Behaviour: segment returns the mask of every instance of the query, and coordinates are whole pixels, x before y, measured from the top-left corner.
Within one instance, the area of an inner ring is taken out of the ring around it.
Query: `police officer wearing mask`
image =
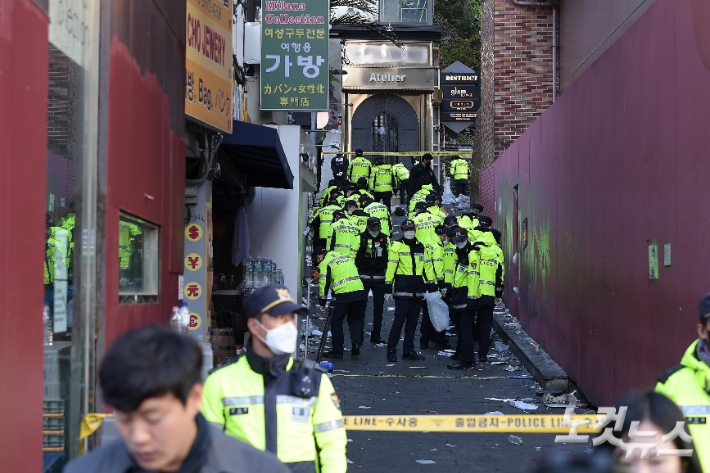
[[[456,247],[456,256],[451,293],[450,313],[452,322],[458,326],[459,330],[456,351],[451,359],[459,360],[463,348],[468,348],[463,342],[473,337],[474,300],[469,299],[469,278],[471,274],[471,268],[469,257],[472,247],[468,239],[468,232],[463,228],[456,228],[453,240]],[[466,359],[459,363],[447,366],[451,369],[469,369],[475,367],[475,361]],[[471,354],[473,357],[473,349],[471,345]]]
[[[426,184],[432,184],[436,190],[438,187],[438,183],[432,167],[432,162],[433,158],[431,154],[427,153],[422,156],[420,163],[415,165],[411,170],[408,184],[409,186],[408,191],[410,196],[412,196]]]
[[[423,360],[423,356],[414,350],[414,338],[419,316],[422,309],[424,291],[431,292],[437,289],[435,284],[427,284],[426,281],[436,281],[432,261],[426,258],[423,244],[416,238],[415,223],[411,220],[405,220],[401,226],[403,240],[392,242],[389,252],[388,263],[385,280],[388,288],[388,299],[393,297],[395,301],[395,311],[393,324],[388,338],[387,353],[388,362],[397,362],[396,350],[403,326],[405,330],[402,359]]]
[[[444,219],[443,225],[448,228],[453,229],[459,226],[456,215],[447,215]]]
[[[710,471],[710,402],[710,293],[702,297],[699,304],[699,319],[696,329],[698,337],[687,349],[679,364],[659,377],[655,390],[667,396],[679,406],[685,417],[686,424],[696,446],[698,455],[703,471]]]
[[[347,439],[336,394],[328,376],[311,361],[297,362],[290,356],[297,348],[298,333],[293,314],[303,314],[306,310],[303,306],[296,304],[285,287],[270,284],[258,288],[244,300],[244,309],[251,338],[247,345],[246,355],[231,363],[219,367],[212,372],[204,384],[202,413],[208,421],[221,427],[225,433],[244,441],[261,450],[272,452],[295,473],[306,472],[343,473],[347,470],[346,455]]]
[[[373,296],[373,328],[371,334],[370,342],[377,344],[385,343],[381,336],[385,294],[386,293],[385,274],[387,268],[389,245],[389,236],[383,233],[380,218],[370,217],[367,221],[367,230],[360,235],[360,247],[356,259],[356,264],[366,295],[371,289]]]

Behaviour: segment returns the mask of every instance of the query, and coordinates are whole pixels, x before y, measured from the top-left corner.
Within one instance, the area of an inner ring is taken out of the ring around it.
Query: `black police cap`
[[[427,207],[425,203],[420,201],[419,201],[415,203],[415,209],[426,209]]]
[[[367,186],[367,179],[364,177],[360,177],[357,181],[358,186],[363,187]]]
[[[484,208],[481,204],[477,203],[474,203],[471,207],[472,210],[478,210],[479,212],[484,210]]]
[[[444,225],[448,225],[452,223],[456,223],[457,221],[457,219],[455,215],[447,215],[444,219]]]
[[[287,288],[273,284],[269,284],[255,289],[252,294],[245,298],[243,304],[245,315],[249,318],[258,316],[264,313],[275,316],[285,315],[291,313],[306,313],[307,309],[303,306],[295,303]]]
[[[411,229],[416,230],[416,226],[413,220],[409,219],[406,220],[402,222],[400,229],[403,231],[407,229]]]
[[[369,227],[373,226],[377,226],[381,225],[381,221],[379,218],[375,217],[368,217],[366,225]]]
[[[442,225],[437,225],[435,228],[435,233],[438,235],[445,235],[450,239],[454,238],[455,232],[450,228],[446,227]]]
[[[356,156],[362,156],[363,154],[363,150],[361,149],[356,149],[355,152]]]
[[[493,223],[491,217],[483,215],[485,216],[483,216],[478,217],[478,219],[480,224],[485,226],[490,227],[492,224]]]
[[[346,201],[344,206],[347,208],[348,207],[354,206],[357,207],[357,205],[358,205],[356,201],[351,199],[351,200]]]
[[[425,197],[425,201],[428,203],[434,203],[436,199],[436,196],[433,194],[429,194]]]
[[[455,230],[454,238],[453,239],[454,242],[460,242],[464,241],[468,239],[468,233],[466,229],[460,227]]]
[[[699,306],[699,314],[701,323],[704,323],[710,320],[710,292],[701,298]]]

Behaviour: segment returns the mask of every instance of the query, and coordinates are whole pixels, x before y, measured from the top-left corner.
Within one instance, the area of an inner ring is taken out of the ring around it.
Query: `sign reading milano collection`
[[[261,50],[261,83],[260,88],[261,110],[270,110],[326,111],[329,107],[329,76],[328,53],[329,19],[329,0],[304,0],[297,2],[262,0]]]

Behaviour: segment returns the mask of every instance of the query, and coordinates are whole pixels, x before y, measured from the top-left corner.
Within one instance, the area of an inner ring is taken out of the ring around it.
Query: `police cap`
[[[450,224],[457,224],[457,219],[455,215],[448,215],[444,218],[444,222],[443,222],[445,226],[449,227],[453,226]]]
[[[413,220],[409,219],[407,219],[402,223],[400,227],[402,231],[409,230],[416,230],[416,226]]]
[[[483,215],[485,216],[483,216],[478,217],[478,219],[480,224],[487,227],[491,227],[493,223],[491,217]]]
[[[361,149],[356,149],[355,152],[356,156],[363,156],[363,150]]]
[[[699,306],[699,314],[701,323],[705,323],[710,320],[710,292],[701,298]]]
[[[450,239],[454,238],[455,232],[450,228],[446,227],[442,225],[437,225],[435,228],[435,233],[438,235],[445,235]]]
[[[375,164],[380,165],[382,165],[384,162],[384,158],[381,156],[377,156],[374,161],[375,161]]]
[[[373,201],[372,200],[369,195],[365,194],[361,194],[359,198],[359,201],[362,205],[362,203]]]
[[[361,188],[366,188],[368,184],[367,182],[367,178],[363,177],[360,177],[357,181],[357,186]]]
[[[417,201],[415,205],[415,209],[426,209],[427,207],[425,203],[420,201]]]
[[[351,200],[346,201],[344,206],[347,208],[348,207],[354,206],[357,207],[358,205],[356,201],[351,199]]]
[[[471,207],[472,210],[476,210],[480,212],[482,212],[484,208],[481,204],[477,203],[474,203]]]
[[[301,305],[296,304],[286,287],[273,284],[270,284],[260,287],[254,290],[251,295],[245,298],[243,304],[245,315],[249,318],[258,316],[265,313],[275,316],[285,315],[291,313],[306,313],[307,309]]]
[[[432,194],[428,194],[425,198],[426,203],[432,204],[434,203],[436,199],[436,195]]]
[[[453,240],[455,242],[462,242],[467,240],[468,238],[468,233],[466,229],[460,227],[456,229],[455,228],[455,232]]]
[[[367,228],[375,230],[375,229],[380,230],[381,230],[381,222],[379,218],[375,217],[369,217],[367,220]]]

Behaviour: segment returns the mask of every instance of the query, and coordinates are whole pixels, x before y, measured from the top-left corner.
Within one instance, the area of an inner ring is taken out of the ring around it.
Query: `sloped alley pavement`
[[[527,413],[510,405],[509,399],[525,399],[538,406],[537,410],[526,411],[530,414],[564,414],[564,409],[545,407],[536,391],[540,389],[533,379],[516,379],[512,377],[529,375],[496,335],[498,350],[492,350],[492,361],[507,360],[501,364],[479,364],[475,370],[463,372],[449,370],[446,365],[452,361],[435,349],[420,350],[427,360],[421,361],[400,360],[394,364],[386,362],[386,348],[369,343],[369,331],[372,326],[372,301],[370,297],[365,323],[365,341],[359,357],[352,358],[348,330],[345,322],[345,355],[343,360],[323,360],[335,363],[331,379],[338,394],[344,415],[449,415],[484,414],[496,411],[506,414],[523,414]],[[350,470],[374,472],[470,472],[475,471],[498,472],[522,472],[530,470],[538,459],[554,451],[570,453],[583,452],[591,447],[591,441],[586,444],[554,444],[555,434],[513,434],[523,439],[522,446],[509,442],[509,433],[449,433],[349,431],[347,452]],[[393,320],[394,302],[385,309],[382,337],[386,339]],[[325,317],[316,309],[321,318],[311,322],[318,329],[322,329]],[[314,359],[318,344],[312,339],[309,358]],[[419,328],[414,343],[419,348]],[[450,341],[453,347],[457,338],[451,336]],[[506,371],[512,366],[520,371]],[[401,358],[401,341],[397,351]],[[581,408],[574,412],[581,413],[587,409]]]

